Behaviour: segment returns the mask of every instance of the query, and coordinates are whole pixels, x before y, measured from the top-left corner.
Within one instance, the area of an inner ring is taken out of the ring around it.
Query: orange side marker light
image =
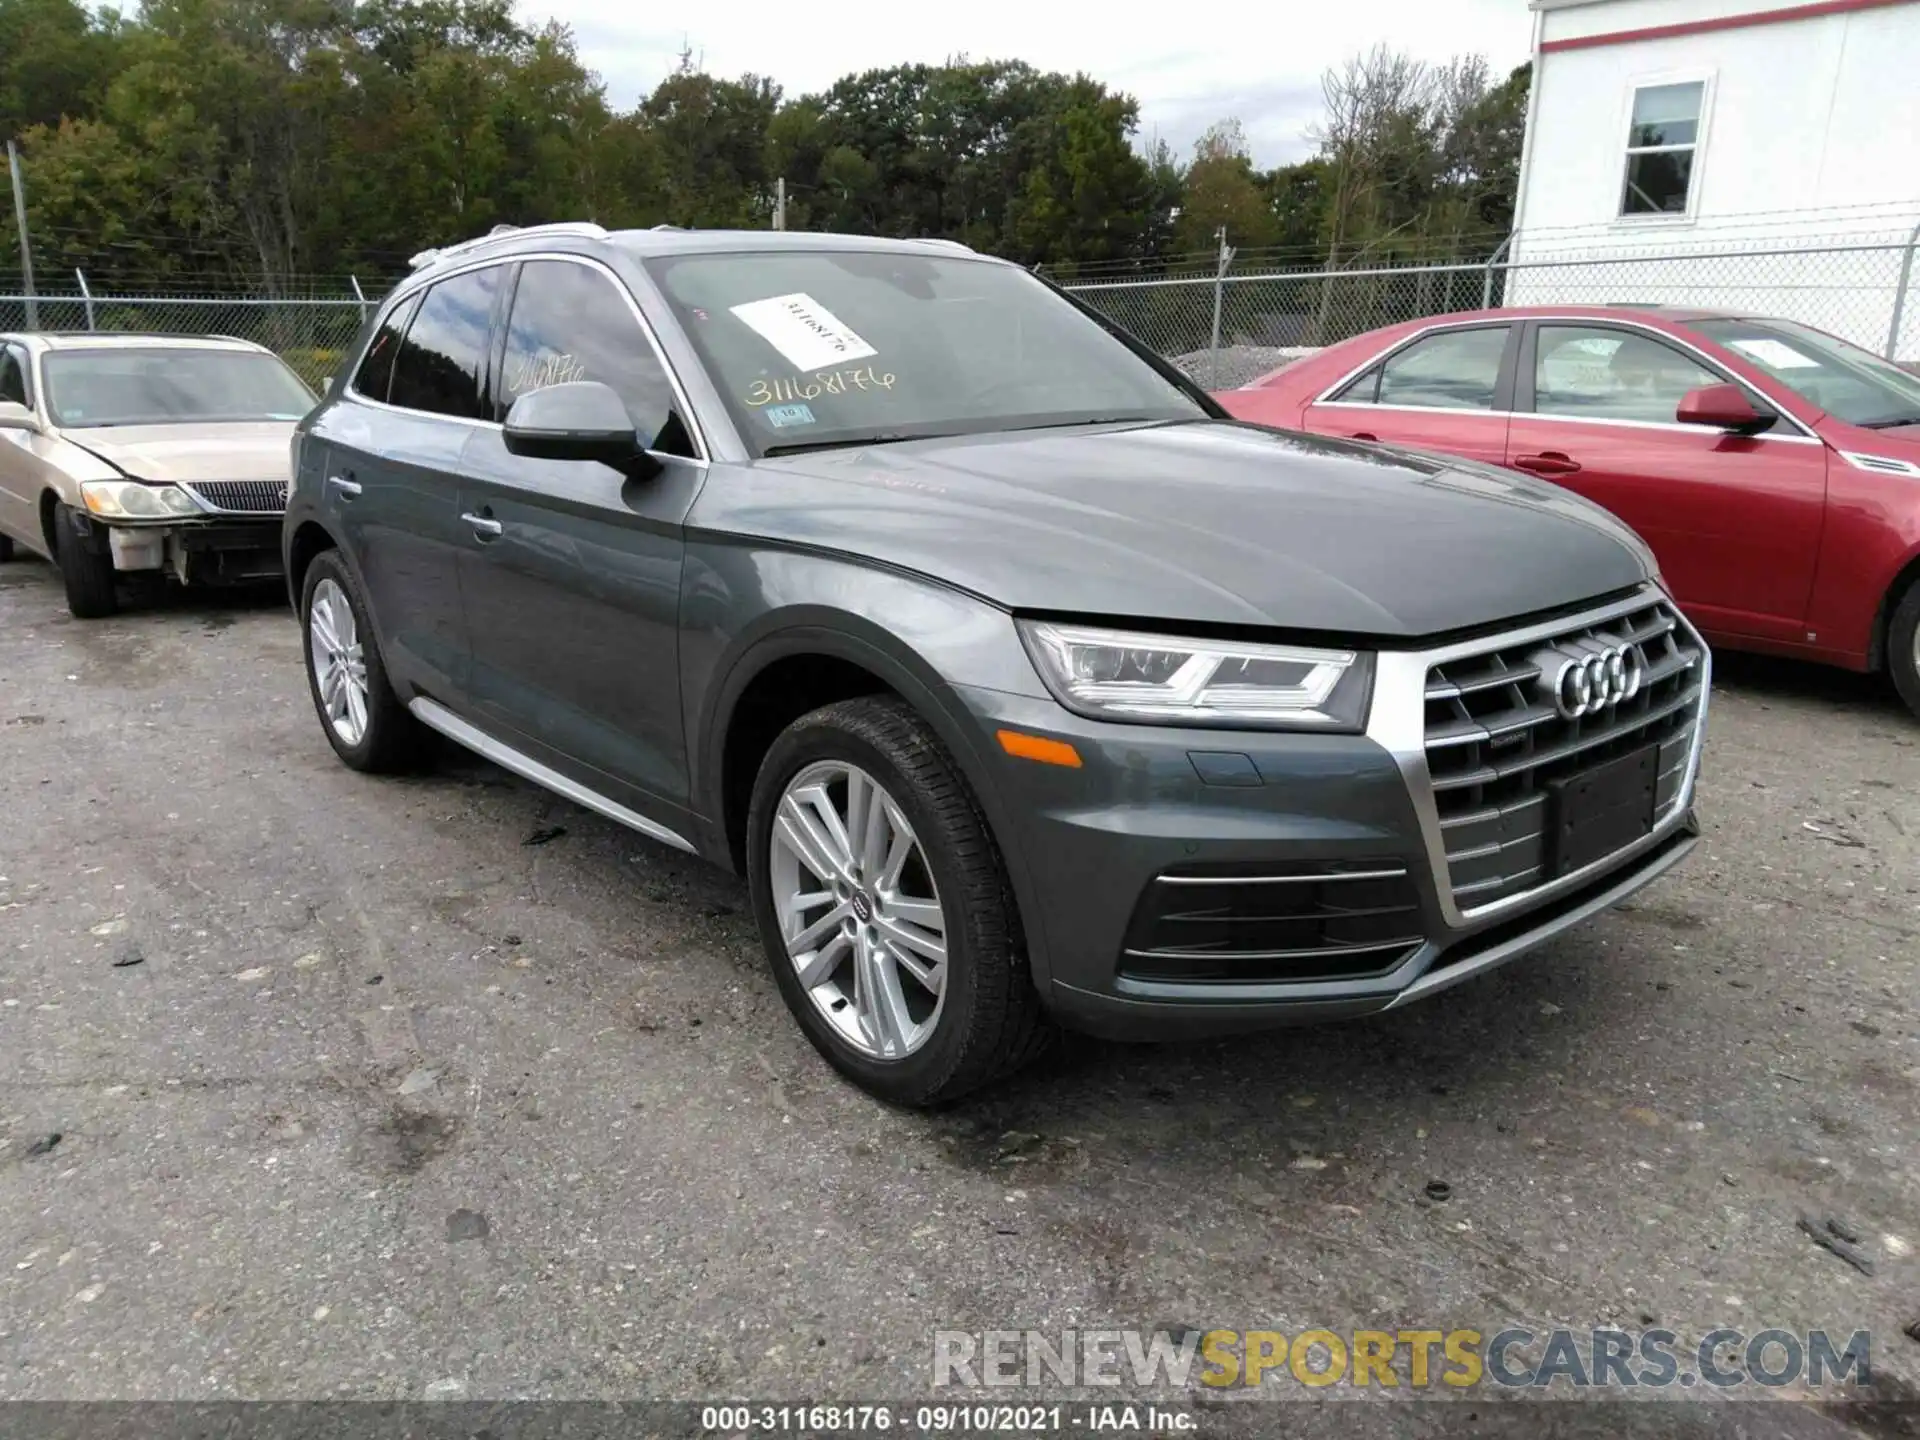
[[[997,733],[997,739],[1005,752],[1015,757],[1068,768],[1082,768],[1082,759],[1071,743],[1001,728]]]

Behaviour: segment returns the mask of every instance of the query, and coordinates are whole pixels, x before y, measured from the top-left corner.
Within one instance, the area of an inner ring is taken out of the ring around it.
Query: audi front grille
[[[1541,636],[1538,629],[1429,666],[1425,682],[1425,756],[1444,849],[1445,878],[1463,915],[1553,882],[1595,861],[1593,840],[1614,851],[1670,818],[1684,793],[1684,783],[1706,702],[1706,648],[1665,597],[1649,597],[1645,602]],[[1561,818],[1576,808],[1592,821],[1579,833]]]
[[[286,481],[214,481],[191,483],[186,487],[217,512],[248,514],[282,514],[286,509],[288,486]]]

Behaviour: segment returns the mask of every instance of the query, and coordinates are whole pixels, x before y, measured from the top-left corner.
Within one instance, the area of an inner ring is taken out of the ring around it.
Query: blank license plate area
[[[1659,746],[1652,745],[1547,785],[1552,817],[1550,862],[1553,876],[1565,875],[1604,858],[1651,833],[1654,823]]]

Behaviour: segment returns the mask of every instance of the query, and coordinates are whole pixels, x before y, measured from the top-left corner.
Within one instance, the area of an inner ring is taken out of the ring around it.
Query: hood
[[[111,463],[129,475],[143,480],[187,482],[243,480],[286,481],[290,470],[290,446],[294,421],[196,423],[63,429],[61,438]]]
[[[945,580],[1013,609],[1151,621],[1182,621],[1412,639],[1554,608],[1639,584],[1654,573],[1649,551],[1625,526],[1585,500],[1526,476],[1469,462],[1217,421],[1162,426],[1048,431],[907,442],[760,461],[704,486],[689,524],[854,553]]]

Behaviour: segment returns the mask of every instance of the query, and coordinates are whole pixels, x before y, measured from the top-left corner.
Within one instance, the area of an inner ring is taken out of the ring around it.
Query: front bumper
[[[1632,894],[1680,861],[1698,841],[1692,796],[1706,716],[1707,662],[1701,644],[1698,701],[1684,748],[1684,771],[1650,833],[1495,902],[1463,908],[1452,882],[1424,754],[1424,694],[1433,653],[1382,659],[1368,734],[1341,736],[1109,724],[1076,717],[1048,700],[974,688],[959,692],[991,746],[992,784],[1018,837],[1020,897],[1037,979],[1052,1010],[1068,1026],[1120,1040],[1220,1034],[1382,1011],[1426,997],[1516,957]],[[1194,965],[1187,973],[1152,937],[1174,902],[1188,927],[1215,920],[1242,950],[1227,963]],[[1067,739],[1082,757],[1078,770],[1005,756],[990,737],[1003,728]],[[1262,948],[1268,935],[1313,935],[1311,950]]]
[[[117,572],[157,572],[170,574],[182,584],[197,586],[250,584],[277,579],[283,574],[280,547],[280,523],[276,519],[244,520],[215,519],[132,523],[104,521],[89,517],[84,522],[93,530],[94,542],[106,544]]]

